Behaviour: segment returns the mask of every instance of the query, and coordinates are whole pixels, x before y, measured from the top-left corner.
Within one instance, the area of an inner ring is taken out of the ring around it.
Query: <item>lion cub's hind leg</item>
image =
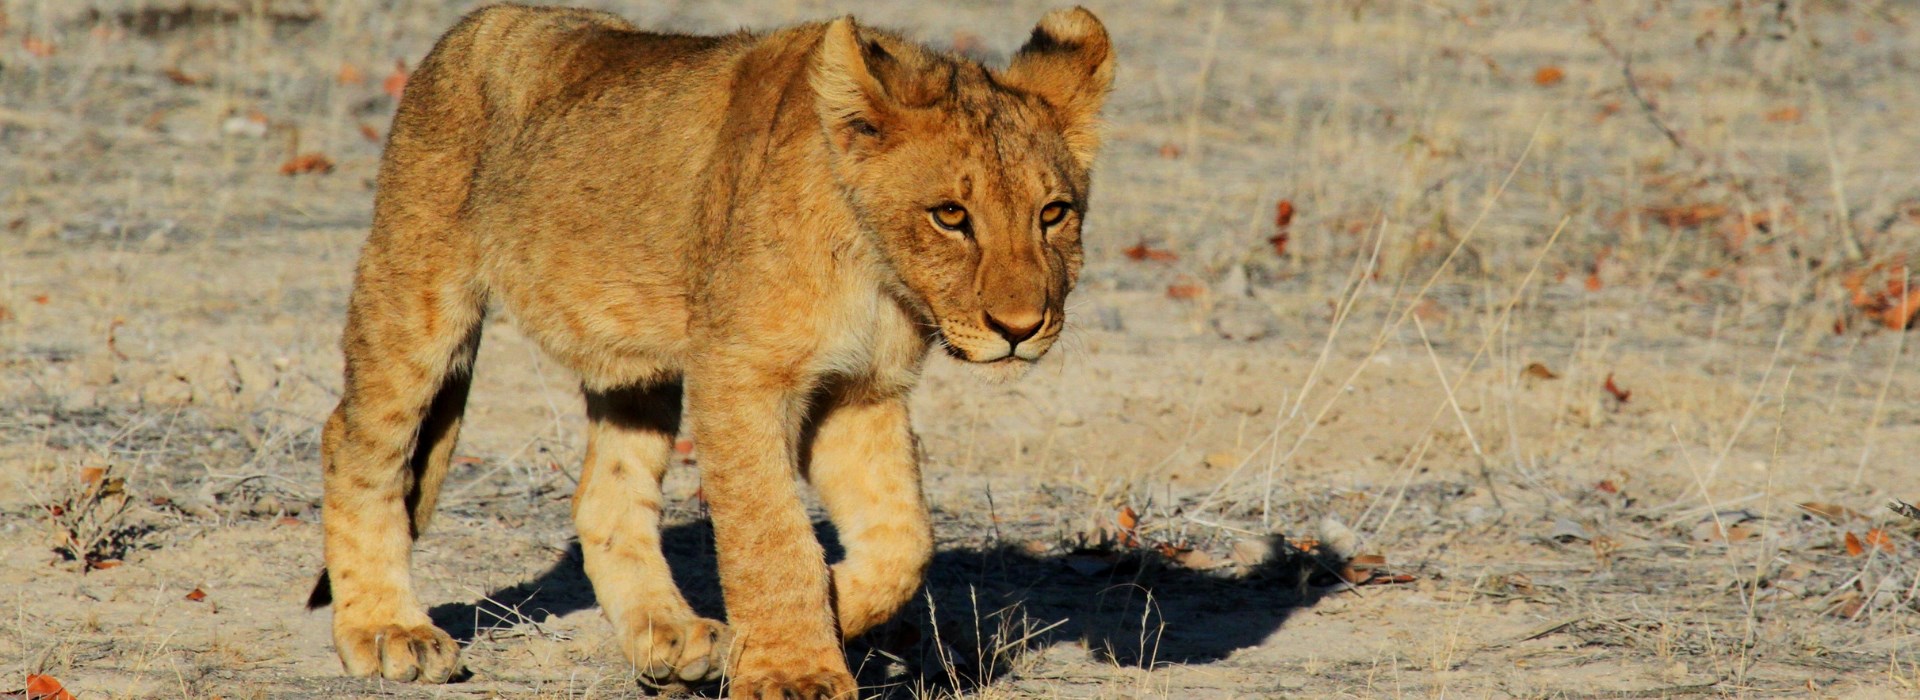
[[[657,683],[699,683],[717,680],[723,672],[732,635],[724,624],[695,614],[673,581],[660,541],[661,481],[665,473],[680,420],[682,392],[677,383],[585,393],[589,420],[587,456],[572,508],[587,572],[600,605],[615,627],[623,650],[640,674]]]
[[[446,682],[460,672],[458,643],[430,622],[412,590],[410,571],[411,545],[427,524],[452,455],[467,395],[471,363],[478,349],[481,303],[455,275],[396,275],[383,245],[373,245],[356,289],[347,332],[347,381],[342,400],[325,425],[322,440],[326,577],[323,582],[333,600],[333,632],[337,651],[348,674],[400,681]],[[397,280],[424,277],[437,294],[423,295],[439,303],[418,304],[423,297]]]

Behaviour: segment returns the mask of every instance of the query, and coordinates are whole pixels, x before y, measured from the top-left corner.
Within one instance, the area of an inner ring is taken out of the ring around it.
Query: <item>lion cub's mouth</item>
[[[935,343],[943,350],[945,354],[967,366],[974,374],[992,383],[1005,383],[1017,380],[1025,376],[1036,363],[1035,359],[1024,358],[1014,354],[1005,354],[995,358],[986,360],[975,359],[965,350],[953,344],[942,332]]]

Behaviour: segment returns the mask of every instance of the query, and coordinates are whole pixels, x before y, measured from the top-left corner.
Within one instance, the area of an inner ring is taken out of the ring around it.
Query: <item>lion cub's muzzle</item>
[[[1058,312],[1043,308],[1033,311],[1010,313],[983,312],[973,324],[950,324],[942,330],[948,352],[957,359],[978,364],[1006,363],[1025,364],[1037,361],[1051,348],[1062,327]]]

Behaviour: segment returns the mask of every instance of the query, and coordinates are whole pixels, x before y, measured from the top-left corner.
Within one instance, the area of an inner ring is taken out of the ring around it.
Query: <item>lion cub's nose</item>
[[[1019,311],[1012,313],[985,313],[986,324],[1009,342],[1009,349],[1034,336],[1044,323],[1044,311]]]

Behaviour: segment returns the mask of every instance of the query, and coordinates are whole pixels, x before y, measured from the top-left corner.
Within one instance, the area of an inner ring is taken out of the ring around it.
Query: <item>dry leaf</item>
[[[192,86],[197,85],[201,82],[200,78],[187,74],[176,67],[171,67],[162,70],[163,75],[176,85],[185,86]]]
[[[1423,299],[1413,306],[1412,314],[1422,321],[1431,323],[1443,319],[1447,314],[1446,310],[1438,301],[1429,298]]]
[[[1130,506],[1123,506],[1116,514],[1116,524],[1118,524],[1120,545],[1131,548],[1143,546],[1143,542],[1137,535],[1137,527],[1139,523],[1139,514]]]
[[[364,83],[366,79],[364,75],[356,66],[351,63],[343,62],[337,74],[336,79],[337,83],[341,85],[360,85]]]
[[[292,516],[283,516],[277,520],[277,523],[282,526],[298,526],[303,524],[303,521],[296,517]]]
[[[1372,578],[1374,569],[1385,567],[1385,558],[1379,555],[1361,555],[1348,560],[1340,573],[1340,577],[1349,584],[1360,585]]]
[[[1882,323],[1891,330],[1904,330],[1912,325],[1916,315],[1920,313],[1920,288],[1906,290],[1898,302],[1891,302],[1882,314]]]
[[[368,141],[374,143],[379,143],[381,140],[381,136],[378,130],[371,125],[361,122],[358,126],[359,133]]]
[[[1290,200],[1282,199],[1276,205],[1276,213],[1275,224],[1276,228],[1284,229],[1290,226],[1294,217],[1296,212],[1294,204]]]
[[[1866,545],[1878,548],[1887,553],[1893,553],[1896,549],[1890,536],[1883,530],[1879,528],[1873,528],[1868,531],[1863,539]]]
[[[57,49],[55,45],[50,42],[35,37],[29,36],[24,38],[23,42],[23,46],[29,54],[38,58],[46,58],[55,54]]]
[[[281,165],[279,172],[283,175],[290,176],[301,174],[314,173],[324,174],[332,172],[335,164],[323,154],[315,152],[308,152],[294,157]]]
[[[1796,123],[1802,120],[1802,111],[1796,107],[1789,106],[1767,112],[1764,116],[1765,120],[1769,122],[1780,123]]]
[[[674,444],[673,450],[678,454],[685,455],[691,455],[694,451],[695,445],[692,439],[678,439]]]
[[[408,72],[404,60],[396,60],[394,71],[383,82],[382,87],[385,92],[396,100],[400,99],[404,91],[408,78]]]
[[[1186,568],[1196,570],[1203,570],[1215,568],[1223,564],[1204,550],[1194,549],[1185,549],[1170,558],[1180,565]]]
[[[202,602],[208,597],[202,588],[197,587],[184,596],[185,600],[196,602]]]
[[[1860,538],[1850,531],[1847,531],[1844,537],[1844,543],[1846,551],[1849,556],[1862,556],[1865,552],[1865,547]]]
[[[1650,207],[1644,211],[1670,228],[1695,228],[1724,218],[1730,214],[1730,209],[1724,205],[1714,204],[1695,204],[1667,207]]]
[[[1620,490],[1619,486],[1611,480],[1601,480],[1595,484],[1595,489],[1604,493],[1611,494],[1618,494]]]
[[[1866,599],[1857,591],[1850,590],[1835,598],[1825,613],[1831,616],[1848,619],[1856,618],[1866,605]]]
[[[1159,156],[1164,159],[1179,159],[1183,154],[1183,150],[1177,145],[1171,142],[1164,142],[1158,150]]]
[[[50,296],[46,294],[40,294],[32,297],[31,300],[38,305],[47,305],[50,301]]]
[[[1539,379],[1548,380],[1557,379],[1559,375],[1552,371],[1543,364],[1539,362],[1534,362],[1527,365],[1522,372],[1524,376]]]
[[[100,482],[104,475],[106,470],[100,467],[88,467],[80,470],[79,479],[83,484],[96,485]]]
[[[1584,283],[1585,289],[1590,292],[1596,292],[1603,288],[1603,283],[1599,276],[1597,268],[1587,276]]]
[[[1124,252],[1127,257],[1136,261],[1142,261],[1147,260],[1168,262],[1178,260],[1179,256],[1171,251],[1149,247],[1146,242],[1142,241],[1134,246],[1127,248]]]
[[[1617,401],[1622,404],[1627,403],[1630,399],[1632,394],[1632,390],[1622,390],[1615,382],[1613,374],[1609,373],[1604,383],[1603,388]]]
[[[40,674],[27,674],[25,696],[26,700],[74,700],[74,696],[54,677]]]
[[[1836,524],[1852,520],[1865,520],[1865,515],[1846,507],[1838,504],[1816,502],[1805,502],[1796,505],[1802,510]]]
[[[1538,69],[1533,78],[1534,83],[1539,86],[1546,87],[1556,85],[1564,81],[1566,75],[1563,69],[1557,66],[1545,66]]]
[[[1197,298],[1203,295],[1206,289],[1203,286],[1195,284],[1175,284],[1167,286],[1167,294],[1169,298],[1186,300]]]

